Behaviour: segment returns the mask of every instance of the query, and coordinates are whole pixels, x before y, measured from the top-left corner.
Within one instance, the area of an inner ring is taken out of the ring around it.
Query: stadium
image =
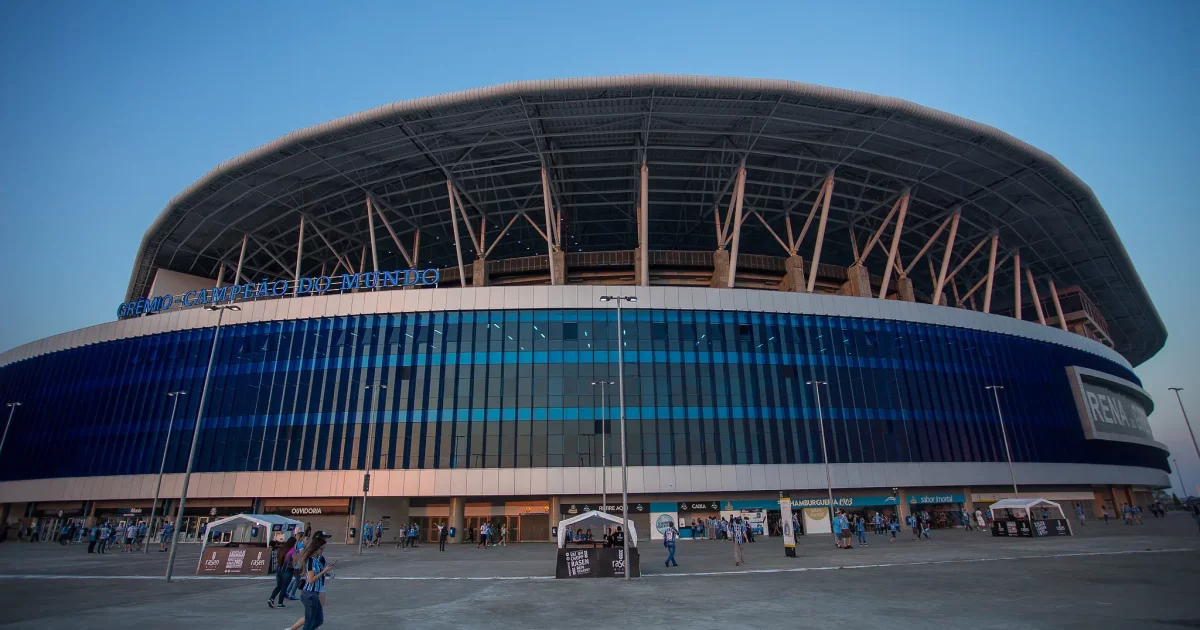
[[[630,516],[643,532],[664,515],[681,520],[739,513],[769,527],[784,494],[803,512],[805,532],[829,531],[827,473],[835,505],[857,511],[929,509],[950,525],[959,514],[1020,492],[1093,513],[1148,502],[1150,490],[1168,486],[1167,454],[1145,422],[1154,405],[1132,370],[1164,347],[1166,330],[1103,208],[1089,187],[1050,155],[988,126],[898,99],[780,80],[650,75],[520,82],[398,102],[291,133],[214,168],[171,200],[142,237],[124,296],[113,296],[115,320],[33,342],[0,354],[0,402],[9,403],[0,463],[1,521],[56,525],[66,519],[161,522],[179,518],[184,540],[194,540],[210,519],[241,512],[295,514],[353,544],[365,504],[367,521],[457,524],[458,533],[485,520],[507,522],[512,540],[548,540],[560,518],[587,509],[621,510],[622,408]],[[182,481],[194,451],[194,469],[181,515]]]

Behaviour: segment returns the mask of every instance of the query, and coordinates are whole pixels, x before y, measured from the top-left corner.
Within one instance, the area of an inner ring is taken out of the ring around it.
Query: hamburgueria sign
[[[344,274],[337,278],[327,275],[301,278],[297,281],[279,280],[271,282],[264,280],[258,283],[233,284],[221,287],[189,291],[178,297],[169,294],[122,303],[118,308],[118,317],[128,317],[166,311],[176,306],[187,308],[229,302],[277,297],[324,294],[330,291],[341,292],[358,289],[393,288],[412,286],[434,286],[440,281],[440,271],[435,268],[421,270],[415,269]]]

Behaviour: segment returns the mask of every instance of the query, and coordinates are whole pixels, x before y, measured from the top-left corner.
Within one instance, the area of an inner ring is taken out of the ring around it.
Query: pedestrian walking
[[[877,535],[884,535],[884,524],[885,520],[881,514],[876,510],[873,520],[875,533]]]
[[[309,544],[299,558],[303,567],[305,584],[301,593],[301,601],[304,607],[304,616],[291,626],[290,630],[314,630],[324,623],[323,609],[326,601],[326,584],[328,579],[333,577],[331,572],[337,561],[328,562],[323,555],[326,539],[323,532],[315,532],[311,538]]]
[[[978,529],[982,532],[987,530],[987,525],[985,517],[981,509],[977,508],[975,512],[976,521],[978,525]]]
[[[507,547],[507,541],[508,529],[506,524],[502,523],[500,527],[500,532],[499,545]]]
[[[843,547],[840,517],[840,512],[834,513],[831,509],[830,514],[830,520],[832,532],[835,540],[835,544],[838,549]]]
[[[673,566],[678,566],[675,557],[678,534],[673,522],[668,522],[667,527],[663,530],[664,545],[667,550],[668,555],[664,565],[668,567]]]
[[[174,532],[174,525],[171,523],[164,524],[160,533],[160,539],[159,543],[160,547],[159,551],[163,552],[167,551],[168,546],[172,540]]]
[[[899,519],[894,515],[890,520],[889,524],[890,536],[890,543],[895,543],[897,534],[900,528]]]
[[[972,531],[972,519],[969,511],[964,507],[962,511],[962,517],[964,524],[964,531]]]
[[[1102,510],[1102,517],[1106,526],[1109,524],[1110,516],[1109,512],[1105,506]]]
[[[860,545],[867,546],[867,540],[865,530],[865,520],[860,516],[855,516],[855,532]]]
[[[445,523],[438,524],[439,551],[443,552],[445,551],[448,538],[448,528]]]
[[[840,521],[840,526],[843,542],[843,549],[852,549],[852,528],[847,515],[844,511],[841,512],[839,517]]]
[[[296,543],[293,555],[290,562],[293,569],[294,576],[287,588],[286,598],[292,601],[296,601],[300,598],[295,594],[299,587],[303,582],[305,577],[301,560],[301,553],[310,543],[308,535],[305,530],[298,530],[296,533]]]
[[[1086,525],[1085,513],[1081,504],[1076,506],[1077,517],[1080,525]]]
[[[414,521],[408,530],[408,535],[410,547],[416,548],[419,536],[419,529],[418,525]]]
[[[742,523],[740,517],[734,519],[730,531],[730,538],[733,543],[734,551],[735,566],[739,566],[746,563],[744,555],[744,550],[743,546],[746,540],[745,533],[745,527]]]
[[[915,541],[919,540],[919,533],[917,517],[913,514],[906,515],[906,525],[910,528],[912,536],[912,540]]]
[[[488,523],[481,523],[479,531],[479,541],[477,545],[477,549],[481,548],[486,549],[487,547],[487,542],[490,526]]]
[[[284,543],[277,547],[274,558],[276,579],[275,586],[268,598],[268,607],[273,608],[282,608],[286,607],[284,602],[288,585],[294,577],[294,571],[291,565],[291,560],[295,553],[295,545],[296,541],[294,537],[289,537]]]
[[[110,538],[112,534],[112,530],[107,521],[106,520],[100,529],[100,535],[97,554],[105,554]]]
[[[920,516],[921,536],[924,540],[930,540],[930,531],[931,519],[929,513],[923,509]]]

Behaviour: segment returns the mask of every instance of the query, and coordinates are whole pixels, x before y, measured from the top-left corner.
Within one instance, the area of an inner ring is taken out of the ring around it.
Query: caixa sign
[[[434,286],[440,282],[440,271],[435,268],[421,270],[414,269],[343,274],[339,277],[326,275],[301,278],[295,281],[281,280],[229,285],[221,287],[188,291],[178,297],[169,294],[140,299],[120,304],[117,313],[119,318],[136,316],[166,311],[176,306],[187,308],[254,299],[278,298],[290,295],[299,296],[324,294],[332,291],[337,293],[359,289],[398,288],[413,286]]]

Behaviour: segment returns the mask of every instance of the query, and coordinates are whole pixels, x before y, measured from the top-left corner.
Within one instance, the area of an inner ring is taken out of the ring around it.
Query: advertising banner
[[[1147,416],[1153,409],[1153,403],[1148,394],[1137,384],[1108,374],[1077,366],[1068,366],[1066,370],[1072,389],[1086,439],[1128,442],[1166,448],[1155,440]]]
[[[199,562],[196,575],[267,575],[270,568],[269,564],[270,555],[268,549],[263,547],[207,547]]]
[[[828,508],[803,508],[804,529],[806,534],[827,534],[832,533]]]
[[[674,526],[679,530],[683,525],[676,525],[677,519],[677,512],[651,512],[650,516],[653,527],[651,529],[651,539],[656,540],[662,540],[664,537],[663,533],[668,526]]]
[[[1033,527],[1033,535],[1036,537],[1061,536],[1067,536],[1071,535],[1070,529],[1065,519],[1047,519],[1043,520],[1035,520]]]
[[[558,559],[556,571],[556,579],[572,578],[624,577],[626,565],[623,548],[562,548],[558,550]],[[637,548],[630,548],[629,577],[640,577],[639,555]]]
[[[793,531],[791,502],[789,497],[782,497],[779,502],[781,515],[784,549],[785,547],[785,556],[794,558],[796,554],[795,549],[796,545],[795,532]]]
[[[992,536],[1017,537],[1031,537],[1034,535],[1028,521],[1024,519],[999,519],[993,521],[992,528]]]

